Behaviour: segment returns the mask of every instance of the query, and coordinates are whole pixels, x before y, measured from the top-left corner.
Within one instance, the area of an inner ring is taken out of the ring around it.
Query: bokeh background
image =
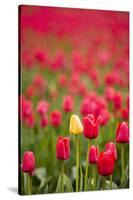
[[[117,123],[123,121],[128,121],[129,115],[129,13],[125,12],[78,9],[32,6],[19,6],[20,42],[21,93],[20,95],[21,107],[20,161],[22,156],[25,151],[30,150],[35,153],[36,161],[36,169],[33,178],[33,193],[37,193],[42,177],[46,177],[53,176],[48,188],[47,193],[55,192],[60,169],[60,164],[56,157],[56,149],[55,151],[56,140],[59,135],[68,136],[71,140],[71,155],[69,160],[65,162],[65,171],[71,180],[74,187],[75,185],[75,142],[74,137],[69,134],[69,119],[72,113],[78,114],[82,120],[83,116],[88,113],[92,113],[96,115],[102,115],[102,121],[99,136],[94,143],[99,145],[100,151],[104,150],[106,142],[111,140],[115,142],[115,138]],[[84,170],[87,147],[87,141],[81,134],[80,141],[80,159],[81,165]],[[113,180],[118,186],[120,183],[120,158],[116,162],[115,171],[113,176]],[[51,113],[56,110],[60,113],[60,119],[58,127],[53,125]],[[45,108],[44,115],[39,116],[38,107],[41,100],[45,101]],[[71,104],[71,110],[67,113],[64,101],[68,97]],[[129,163],[129,152],[127,144],[125,154],[126,159],[125,168]],[[20,169],[21,182],[20,185],[22,195],[24,191],[23,183],[24,179],[23,174]],[[120,155],[120,148],[117,144],[118,154],[118,159]],[[91,166],[89,166],[89,177],[91,177]],[[39,192],[44,194],[44,191]]]

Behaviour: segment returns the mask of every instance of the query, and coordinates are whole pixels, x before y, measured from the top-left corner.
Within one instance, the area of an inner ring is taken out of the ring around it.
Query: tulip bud
[[[113,174],[114,168],[114,163],[115,165],[114,160],[114,156],[112,154],[111,150],[108,150],[104,152],[101,152],[98,160],[98,173],[102,176],[108,176]]]
[[[96,138],[98,135],[100,122],[101,118],[100,116],[96,119],[93,114],[88,114],[87,116],[83,118],[83,125],[84,129],[83,133],[86,138],[91,139]]]
[[[23,172],[31,174],[34,170],[35,168],[35,157],[33,153],[34,152],[28,151],[24,153],[22,165],[22,170]]]
[[[101,125],[103,126],[107,124],[110,119],[110,114],[107,109],[102,109],[100,112],[101,119],[100,124]]]
[[[52,112],[51,115],[51,124],[56,127],[60,125],[61,124],[62,116],[61,112],[58,110],[56,110]]]
[[[115,92],[113,87],[107,87],[105,91],[105,98],[108,100],[106,101],[111,101],[115,98],[114,97]]]
[[[117,150],[115,145],[116,144],[112,142],[108,142],[108,144],[107,142],[105,147],[107,151],[108,150],[110,149],[111,150],[115,160],[117,160]]]
[[[89,113],[90,109],[90,100],[86,98],[82,101],[80,109],[80,111],[82,115],[87,115]]]
[[[129,116],[129,109],[127,108],[123,108],[122,110],[121,108],[121,113],[122,117],[124,120],[128,120]]]
[[[98,160],[98,147],[97,147],[93,145],[91,145],[89,153],[89,163],[92,164],[96,164]]]
[[[119,123],[116,133],[116,142],[119,143],[128,143],[129,141],[129,128],[127,123],[125,122],[121,122],[123,123]]]
[[[40,115],[41,116],[42,116],[48,112],[50,104],[49,103],[49,102],[42,100],[40,101],[39,102],[37,106],[37,111]]]
[[[40,126],[43,128],[47,126],[48,124],[48,120],[46,116],[43,116],[41,119]]]
[[[29,128],[33,128],[35,125],[35,116],[33,112],[32,114],[25,118],[25,123]]]
[[[57,159],[64,160],[68,160],[70,155],[70,139],[66,137],[58,137],[56,147],[56,155]]]
[[[73,108],[73,100],[71,96],[65,96],[64,99],[63,104],[63,108],[65,112],[71,112]]]
[[[78,116],[78,115],[73,114],[70,119],[70,133],[72,134],[76,134],[74,135],[82,133],[83,129],[82,123],[81,122]]]
[[[28,99],[23,99],[21,104],[22,114],[23,119],[24,118],[29,117],[32,113],[32,105],[31,101],[27,100]]]
[[[116,109],[120,109],[122,104],[122,95],[119,91],[115,93],[113,101],[114,105],[115,110]]]

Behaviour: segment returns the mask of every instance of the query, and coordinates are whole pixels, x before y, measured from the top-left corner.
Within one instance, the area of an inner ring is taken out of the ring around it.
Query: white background
[[[4,0],[0,2],[0,199],[7,199],[11,200],[22,199],[49,199],[49,200],[54,199],[56,200],[72,198],[77,200],[82,198],[83,199],[114,199],[118,198],[122,200],[128,198],[129,200],[133,193],[133,131],[133,115],[132,117],[133,110],[132,103],[130,110],[130,149],[130,182],[131,188],[128,190],[120,190],[114,191],[96,192],[65,194],[38,195],[32,196],[20,196],[17,194],[18,164],[17,162],[18,158],[18,116],[17,118],[18,113],[17,109],[18,105],[18,15],[18,5],[20,4],[53,5],[51,6],[77,7],[97,9],[117,10],[130,11],[130,24],[133,24],[133,0],[67,0],[35,0],[23,0],[17,1],[13,0]],[[131,59],[130,66],[130,102],[133,102],[132,93],[133,65],[133,59],[130,55]],[[130,38],[130,46],[133,47],[133,29],[133,25],[130,25],[130,35],[132,38]],[[132,47],[129,54],[133,56]]]

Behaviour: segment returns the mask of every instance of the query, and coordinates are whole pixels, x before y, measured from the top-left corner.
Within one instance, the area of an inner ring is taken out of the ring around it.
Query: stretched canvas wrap
[[[25,5],[19,6],[19,77],[20,81],[19,88],[19,148],[19,193],[23,195],[73,192],[104,190],[110,190],[124,188],[129,188],[129,85],[129,13],[120,11],[109,11],[85,9],[65,8]]]

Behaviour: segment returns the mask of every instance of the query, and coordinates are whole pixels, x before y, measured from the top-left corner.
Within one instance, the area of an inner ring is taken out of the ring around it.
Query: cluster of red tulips
[[[108,189],[129,188],[129,174],[128,170],[129,158],[129,128],[128,124],[129,118],[129,53],[128,37],[129,29],[128,13],[124,12],[103,11],[79,9],[57,8],[34,6],[20,6],[20,26],[21,30],[20,39],[21,45],[20,50],[21,78],[20,111],[21,132],[20,137],[20,191],[21,194],[38,194],[42,193],[84,191]]]
[[[76,191],[79,191],[79,183],[78,185],[79,180],[78,175],[79,177],[79,150],[78,135],[82,133],[82,130],[85,138],[89,139],[89,143],[87,153],[86,167],[84,183],[84,191],[88,191],[88,165],[91,164],[95,167],[96,166],[97,166],[98,174],[105,177],[110,175],[110,189],[112,189],[112,177],[115,167],[115,162],[117,159],[117,150],[116,146],[114,142],[109,142],[105,144],[105,151],[102,151],[99,155],[98,144],[97,146],[90,144],[92,140],[96,138],[98,136],[99,130],[100,120],[101,118],[99,117],[96,119],[93,114],[89,114],[83,118],[83,127],[80,120],[77,115],[73,115],[71,116],[70,125],[70,133],[76,135],[76,141],[77,167],[76,187]],[[123,144],[125,143],[129,143],[129,130],[127,122],[123,122],[118,125],[118,127],[116,131],[116,142],[121,144],[121,181],[123,181],[124,177],[124,148]],[[56,148],[56,158],[63,161],[69,159],[70,155],[70,138],[68,137],[59,136],[57,139]],[[35,157],[33,153],[33,152],[28,151],[24,153],[24,154],[22,166],[22,171],[27,173],[31,176],[33,171],[35,170]],[[94,179],[93,188],[95,191],[96,187],[96,171],[94,171]],[[63,176],[62,174],[62,179],[61,186],[63,186],[61,192],[64,192],[64,187]],[[63,169],[62,173],[64,173],[64,167],[63,165]]]

